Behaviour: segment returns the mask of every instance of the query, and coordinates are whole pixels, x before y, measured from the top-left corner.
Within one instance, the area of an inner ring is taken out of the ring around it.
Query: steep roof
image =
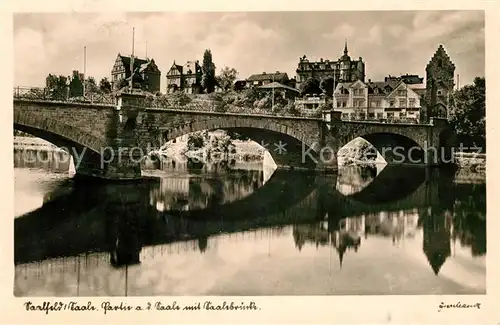
[[[279,80],[288,79],[288,77],[287,73],[281,72],[278,72],[274,73],[269,73],[255,74],[250,76],[247,80],[248,81],[258,81],[269,80],[273,79],[273,75],[275,80]]]
[[[174,61],[170,69],[168,70],[171,71],[173,69],[177,69],[181,75],[183,71],[183,66],[176,64],[175,61]],[[167,76],[168,78],[168,75]]]
[[[387,95],[390,93],[399,85],[400,81],[390,80],[386,80],[388,81],[382,81],[368,82],[367,84],[372,94],[376,88],[377,89],[381,90],[380,94]]]
[[[128,56],[119,55],[120,58],[125,68],[127,73],[130,73],[130,66],[131,58],[132,57]],[[148,64],[148,60],[138,58],[134,58],[134,70],[138,69],[144,64]]]
[[[438,48],[430,60],[426,67],[426,70],[438,62],[442,60],[446,61],[451,67],[455,68],[455,66],[446,52],[442,44],[440,44]]]

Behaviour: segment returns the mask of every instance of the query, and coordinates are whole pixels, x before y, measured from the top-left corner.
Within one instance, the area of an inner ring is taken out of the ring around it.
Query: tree
[[[99,89],[94,78],[95,77],[87,77],[85,81],[85,92],[89,94],[98,92],[98,88]]]
[[[78,71],[74,70],[73,73],[71,80],[69,84],[69,96],[72,97],[78,97],[83,96],[83,85],[80,74]]]
[[[59,76],[50,74],[46,78],[46,88],[49,93],[51,98],[55,100],[65,100],[67,96],[69,88],[68,87],[68,77],[60,75]]]
[[[485,77],[476,77],[471,85],[467,85],[456,91],[452,94],[450,102],[450,122],[458,136],[460,141],[466,146],[479,146],[484,148],[485,144],[485,125],[486,121],[485,112]]]
[[[108,79],[105,77],[101,79],[99,83],[99,90],[103,93],[110,93],[112,90],[112,86]]]
[[[230,68],[226,66],[222,69],[218,78],[218,83],[221,88],[225,91],[229,90],[232,86],[237,77],[238,73],[236,69],[232,68]]]
[[[215,89],[216,80],[215,79],[215,69],[216,69],[215,65],[212,60],[212,54],[210,49],[206,49],[203,56],[202,71],[203,71],[202,82],[202,86],[206,93],[212,93]]]
[[[188,150],[197,150],[201,148],[205,145],[205,140],[202,134],[198,133],[193,133],[188,136],[187,146]]]
[[[307,78],[300,86],[300,91],[301,95],[312,94],[317,94],[321,93],[320,84],[319,80],[315,78]]]
[[[331,77],[327,77],[322,80],[320,84],[320,87],[323,92],[330,97],[334,96],[333,95],[334,83],[334,79],[332,75]]]

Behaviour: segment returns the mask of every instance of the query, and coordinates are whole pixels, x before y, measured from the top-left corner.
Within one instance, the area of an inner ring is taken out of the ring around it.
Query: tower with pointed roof
[[[455,85],[454,80],[455,66],[446,52],[443,46],[439,44],[439,46],[426,67],[426,80],[425,109],[422,115],[421,113],[422,122],[429,122],[431,117],[440,117],[445,118],[448,116],[449,104],[449,97]]]
[[[339,81],[342,82],[351,81],[350,75],[352,74],[350,73],[351,67],[351,59],[349,55],[348,56],[347,39],[345,42],[344,53],[340,58],[338,61],[340,66],[340,77]]]

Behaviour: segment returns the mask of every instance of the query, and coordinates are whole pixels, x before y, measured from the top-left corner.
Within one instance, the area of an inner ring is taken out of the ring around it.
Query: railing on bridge
[[[50,89],[42,87],[18,87],[13,88],[13,95],[14,99],[35,100],[58,102],[72,102],[93,104],[116,105],[116,99],[113,94],[95,93],[90,93],[86,96],[70,96],[69,90],[65,91],[59,91],[54,89]]]
[[[321,111],[312,114],[306,113],[299,109],[276,107],[275,109],[265,108],[258,108],[251,106],[243,106],[222,100],[216,100],[207,98],[200,96],[189,97],[189,100],[183,102],[171,96],[165,95],[154,95],[149,93],[137,92],[144,95],[144,99],[138,101],[138,106],[149,109],[169,109],[187,111],[214,112],[219,113],[237,114],[258,115],[291,117],[312,118],[317,119],[321,118]],[[69,91],[61,92],[41,87],[14,87],[14,99],[35,100],[55,102],[66,102],[108,105],[117,105],[116,93],[90,93],[85,96],[73,97],[69,96]],[[414,118],[386,118],[380,119],[373,117],[368,117],[352,116],[348,119],[341,118],[344,120],[349,121],[398,124],[419,124],[418,120]]]
[[[395,124],[418,124],[420,123],[418,119],[416,118],[401,117],[399,118],[387,118],[365,117],[366,118],[358,117],[352,117],[352,116],[348,118],[340,118],[344,121],[349,121],[370,122],[382,123]]]

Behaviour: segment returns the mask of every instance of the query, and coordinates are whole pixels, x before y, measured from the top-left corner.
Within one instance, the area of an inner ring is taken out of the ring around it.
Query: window
[[[366,116],[367,115],[363,112],[364,113],[359,113],[359,118],[362,120],[364,120]]]
[[[349,114],[347,113],[342,113],[341,116],[342,121],[343,120],[347,120],[349,118]]]
[[[389,104],[390,107],[394,107],[395,103],[394,101],[390,101]]]
[[[377,114],[377,119],[383,119],[383,113],[377,113],[376,116]]]
[[[342,107],[346,107],[347,106],[347,102],[345,101],[342,102]]]
[[[339,101],[337,101],[337,107],[341,107],[341,102]]]
[[[404,99],[400,99],[399,102],[399,107],[406,107],[406,100]]]
[[[387,113],[387,118],[394,118],[394,113]]]
[[[416,102],[415,98],[410,98],[409,101],[409,107],[413,108],[414,106],[415,108],[415,102]]]
[[[369,119],[374,119],[375,117],[375,113],[369,113],[368,115]]]
[[[406,95],[405,92],[407,91],[403,90],[398,90],[398,96],[405,96]]]
[[[438,90],[437,93],[437,95],[442,95],[442,90]]]

